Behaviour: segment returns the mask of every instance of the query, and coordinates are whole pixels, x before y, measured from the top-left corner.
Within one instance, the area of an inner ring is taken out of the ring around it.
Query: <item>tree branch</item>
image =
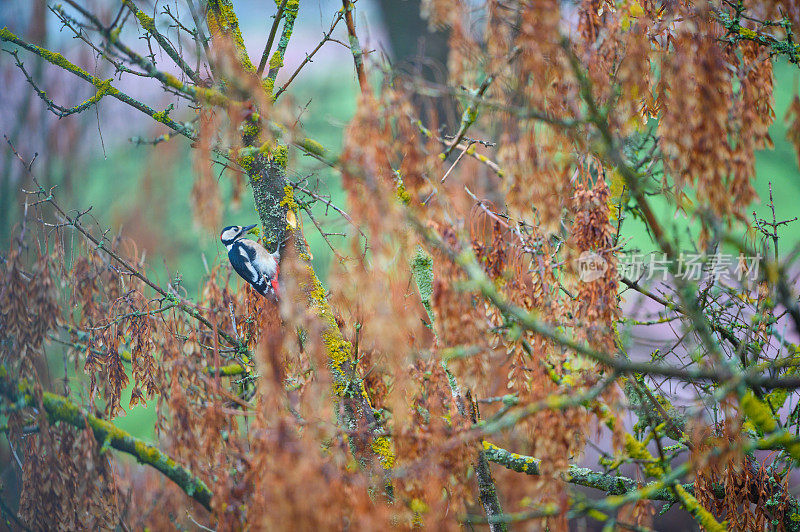
[[[288,0],[282,0],[279,6],[272,25],[270,31],[268,39],[261,57],[261,59],[256,73],[258,77],[261,77],[267,62],[268,57],[279,25],[284,13],[285,8]]]
[[[176,132],[190,139],[195,141],[195,134],[193,130],[185,125],[177,122],[170,118],[167,111],[159,112],[145,104],[127,95],[111,85],[111,79],[101,79],[88,73],[88,72],[67,60],[63,55],[24,41],[4,27],[0,31],[0,41],[13,43],[37,55],[52,64],[81,78],[95,86],[101,94],[98,98],[95,94],[96,102],[103,96],[108,95],[140,111],[167,126]],[[184,84],[172,76],[174,83],[174,88],[183,88]],[[197,89],[198,94],[206,90]]]
[[[133,13],[143,28],[153,36],[161,47],[166,53],[185,74],[196,84],[200,82],[199,76],[183,59],[179,53],[175,50],[167,39],[156,29],[155,20],[136,7],[134,3],[130,0],[122,0],[123,4]]]
[[[42,392],[42,403],[50,421],[65,422],[79,429],[91,428],[98,443],[106,445],[133,456],[141,463],[151,466],[174,482],[188,495],[210,510],[212,493],[206,484],[181,465],[155,447],[131,435],[105,420],[92,416],[63,396],[47,392]],[[34,386],[25,380],[14,381],[9,375],[4,365],[0,365],[0,395],[12,403],[34,407],[38,407]]]
[[[7,136],[5,137],[13,153],[21,162],[34,183],[38,188],[38,193],[44,202],[48,202],[68,224],[76,229],[99,250],[100,249],[125,268],[127,273],[137,278],[166,299],[173,302],[176,306],[212,331],[216,330],[218,335],[224,339],[237,349],[247,351],[242,343],[232,336],[216,327],[209,321],[194,307],[179,299],[177,295],[167,292],[143,274],[128,261],[106,246],[104,240],[98,239],[82,226],[77,216],[71,218],[54,199],[51,189],[49,194],[42,186],[22,157],[16,150]]]
[[[343,11],[348,32],[350,49],[352,54],[360,88],[362,93],[366,92],[368,88],[367,80],[363,60],[363,51],[360,45],[356,32],[356,28],[353,15],[355,9],[354,4],[351,0],[342,0],[343,4]]]

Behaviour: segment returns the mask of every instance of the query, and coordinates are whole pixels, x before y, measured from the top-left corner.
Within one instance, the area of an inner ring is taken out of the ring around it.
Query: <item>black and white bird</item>
[[[257,226],[255,224],[248,226],[229,226],[223,229],[220,236],[222,243],[226,246],[230,262],[236,272],[264,296],[277,299],[279,292],[278,278],[280,254],[278,249],[273,253],[268,252],[262,245],[252,240],[243,238],[246,233]]]

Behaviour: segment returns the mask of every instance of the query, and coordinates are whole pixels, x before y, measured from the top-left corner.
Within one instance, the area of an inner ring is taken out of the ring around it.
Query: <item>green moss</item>
[[[433,283],[434,279],[433,270],[433,261],[431,256],[419,245],[411,262],[411,266],[412,274],[416,283],[422,304],[428,315],[431,325],[435,320],[435,316],[433,310],[431,301],[433,293]]]
[[[350,35],[348,40],[350,45],[351,51],[356,61],[359,62],[361,58],[362,53],[358,39],[355,35]]]
[[[318,142],[312,139],[308,138],[304,138],[300,143],[301,148],[307,152],[314,155],[320,156],[324,156],[326,153],[326,149]]]
[[[140,463],[144,463],[153,464],[159,462],[159,453],[153,448],[140,441],[134,442],[134,447],[136,456]]]
[[[45,392],[43,396],[43,402],[50,416],[54,419],[69,422],[75,420],[76,416],[78,413],[77,408],[61,398],[59,398]],[[26,390],[27,392],[27,385],[25,385]],[[23,385],[22,381],[19,385]]]
[[[284,22],[280,39],[275,51],[271,57],[269,63],[269,70],[267,78],[274,80],[278,71],[283,65],[284,58],[293,29],[294,23],[296,19],[299,8],[299,0],[289,0],[286,5],[283,14]]]
[[[139,461],[150,465],[178,484],[185,492],[209,509],[212,494],[205,484],[176,462],[156,448],[135,438],[112,423],[87,414],[82,408],[65,397],[49,392],[43,392],[40,397],[44,410],[52,423],[63,422],[80,429],[91,428],[95,438],[101,445],[101,452],[111,447],[135,456]],[[0,386],[0,391],[14,402],[21,401],[30,406],[38,406],[39,402],[32,392],[32,387],[24,378],[15,382],[6,380]],[[0,379],[6,379],[7,369],[0,364]]]
[[[419,245],[411,262],[412,272],[420,294],[421,298],[428,301],[431,299],[433,292],[433,261],[431,256]]]

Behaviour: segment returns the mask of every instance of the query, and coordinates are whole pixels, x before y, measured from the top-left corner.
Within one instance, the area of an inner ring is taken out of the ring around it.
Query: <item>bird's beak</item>
[[[255,228],[256,228],[258,224],[254,224],[252,225],[246,226],[242,228],[242,233],[245,234],[250,232]]]

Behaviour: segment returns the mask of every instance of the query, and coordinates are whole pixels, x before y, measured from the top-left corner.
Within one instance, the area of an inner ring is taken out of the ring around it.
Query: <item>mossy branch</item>
[[[563,475],[563,479],[568,483],[600,490],[612,495],[621,495],[639,489],[639,484],[636,480],[622,476],[617,476],[571,465]],[[530,456],[520,455],[499,447],[485,440],[483,445],[486,458],[490,461],[511,470],[533,476],[539,476],[541,472],[539,459]],[[668,488],[661,488],[648,494],[650,500],[677,502],[677,498],[672,490]],[[694,484],[686,484],[685,487],[690,493],[694,492]]]
[[[122,0],[122,2],[134,15],[142,27],[153,36],[164,51],[187,76],[195,83],[200,83],[200,76],[188,65],[177,51],[173,47],[167,38],[159,32],[156,26],[155,20],[142,11],[130,0]]]
[[[791,34],[785,39],[778,39],[769,34],[742,27],[742,12],[737,13],[732,16],[722,10],[714,10],[714,16],[727,32],[725,40],[732,44],[742,41],[752,41],[770,50],[777,55],[783,55],[793,64],[800,65],[800,47],[792,41]],[[791,22],[787,17],[778,23],[767,21],[757,21],[765,28],[772,26],[782,26],[785,31],[787,27],[791,33]]]
[[[230,38],[234,48],[236,56],[241,66],[245,71],[255,73],[256,69],[248,55],[235,11],[231,0],[209,0],[208,3],[207,23],[212,37],[218,34],[222,34],[226,35]]]
[[[287,147],[283,145],[266,145],[260,143],[260,123],[245,124],[243,139],[244,149],[239,153],[238,162],[248,176],[253,189],[255,204],[263,229],[263,238],[268,248],[277,249],[289,232],[293,233],[295,246],[307,269],[303,288],[308,297],[308,305],[323,322],[322,337],[329,359],[335,397],[343,412],[342,426],[347,433],[371,436],[355,451],[365,462],[375,455],[385,471],[394,466],[394,452],[390,441],[375,417],[368,395],[361,380],[356,378],[351,344],[344,337],[336,322],[332,309],[326,297],[326,292],[314,271],[307,253],[301,227],[297,222],[300,218],[299,207],[293,199],[293,187],[285,180],[288,158]],[[245,51],[237,18],[230,0],[210,0],[207,20],[212,34],[224,33],[231,37],[243,69],[250,72],[256,71]],[[306,153],[332,165],[337,164],[322,146],[312,139],[293,139],[289,141]],[[291,32],[290,17],[297,16],[298,0],[289,0],[285,5],[286,17],[283,34],[276,53],[284,50]],[[385,478],[387,495],[391,498],[391,485]],[[287,212],[293,212],[293,225],[287,222]],[[364,438],[353,438],[360,441]]]
[[[286,5],[289,0],[281,0],[274,18],[266,44],[258,67],[256,75],[260,78],[266,66],[270,51],[276,35],[278,26],[283,18]]]
[[[336,322],[333,310],[326,297],[326,291],[313,269],[305,244],[302,228],[296,221],[300,219],[300,210],[293,197],[293,187],[286,182],[286,148],[281,146],[271,155],[259,154],[251,155],[249,173],[259,215],[267,242],[277,245],[284,240],[283,235],[289,232],[293,233],[293,239],[298,254],[303,261],[306,269],[301,286],[308,298],[309,306],[322,323],[322,338],[328,358],[333,382],[333,391],[337,401],[344,406],[342,424],[348,433],[369,434],[368,448],[353,449],[368,462],[370,454],[376,456],[385,471],[394,466],[394,453],[390,440],[383,434],[383,430],[374,415],[369,397],[361,380],[356,377],[351,344],[344,337]],[[294,225],[287,224],[287,214],[293,212]]]
[[[284,23],[276,51],[273,54],[269,61],[269,68],[267,77],[269,80],[269,86],[273,86],[278,72],[284,63],[284,59],[290,38],[293,32],[294,23],[297,17],[299,6],[299,0],[286,0],[283,16]],[[268,54],[267,49],[264,54]]]
[[[61,54],[27,42],[21,39],[5,27],[0,30],[0,41],[12,43],[31,52],[52,64],[81,78],[95,86],[104,95],[110,96],[146,114],[167,126],[176,132],[190,139],[195,140],[195,134],[193,129],[175,121],[168,116],[166,112],[159,112],[154,109],[122,92],[112,85],[110,79],[102,79],[91,74],[68,60]],[[180,82],[175,78],[178,84]]]
[[[50,421],[67,423],[79,429],[91,428],[98,443],[108,446],[133,456],[141,463],[152,467],[174,482],[188,495],[210,510],[212,493],[206,484],[181,465],[155,447],[139,439],[120,429],[113,424],[89,414],[65,397],[48,392],[42,392],[42,403]],[[0,365],[0,395],[13,404],[36,407],[38,406],[33,386],[25,380],[15,380],[9,376],[5,366]]]
[[[302,287],[308,296],[309,305],[323,324],[322,337],[328,358],[333,382],[333,390],[338,402],[346,402],[345,414],[347,418],[342,420],[345,429],[371,435],[371,451],[378,459],[383,470],[389,470],[394,467],[395,455],[390,439],[386,436],[380,423],[375,417],[371,402],[362,380],[357,377],[353,359],[353,351],[351,343],[345,339],[336,322],[333,310],[326,296],[326,291],[314,271],[309,258],[304,252],[302,235],[299,226],[295,233],[295,240],[298,244],[298,250],[306,263],[307,275],[305,283]],[[367,449],[354,449],[362,457],[368,456]],[[387,478],[386,483],[388,493],[391,498],[391,488]]]
[[[363,52],[356,31],[355,23],[353,15],[355,8],[351,0],[342,0],[344,16],[348,32],[350,50],[352,54],[360,88],[362,93],[367,91],[368,87],[363,58]]]
[[[664,501],[670,503],[679,503],[685,506],[688,500],[690,507],[695,490],[695,483],[678,484],[677,481],[688,471],[685,464],[658,479],[643,486],[637,481],[628,477],[615,475],[570,465],[567,471],[562,473],[562,480],[571,484],[600,490],[611,496],[607,500],[609,506],[618,506],[622,503],[638,500]],[[533,476],[539,476],[541,472],[539,459],[530,456],[520,455],[499,447],[489,442],[483,441],[485,457],[490,461],[511,470]],[[784,525],[786,530],[800,531],[800,507],[796,499],[790,495],[787,500],[787,511]],[[726,496],[725,488],[721,484],[713,486],[712,493],[717,499],[724,500]],[[755,471],[759,469],[758,463],[751,466]]]
[[[505,532],[509,529],[506,523],[493,521],[495,517],[503,514],[502,507],[499,499],[495,482],[493,478],[483,442],[480,443],[474,464],[477,483],[479,498],[489,522],[490,532]],[[434,277],[433,264],[433,258],[419,245],[411,262],[411,271],[416,284],[421,301],[429,317],[431,330],[436,334],[434,325],[435,319],[432,303]],[[473,424],[478,422],[478,411],[472,400],[471,396],[464,397],[454,375],[447,369],[447,359],[442,357],[441,365],[447,376],[452,395],[458,406],[460,416],[469,416],[468,421]],[[470,412],[465,411],[469,406]]]

